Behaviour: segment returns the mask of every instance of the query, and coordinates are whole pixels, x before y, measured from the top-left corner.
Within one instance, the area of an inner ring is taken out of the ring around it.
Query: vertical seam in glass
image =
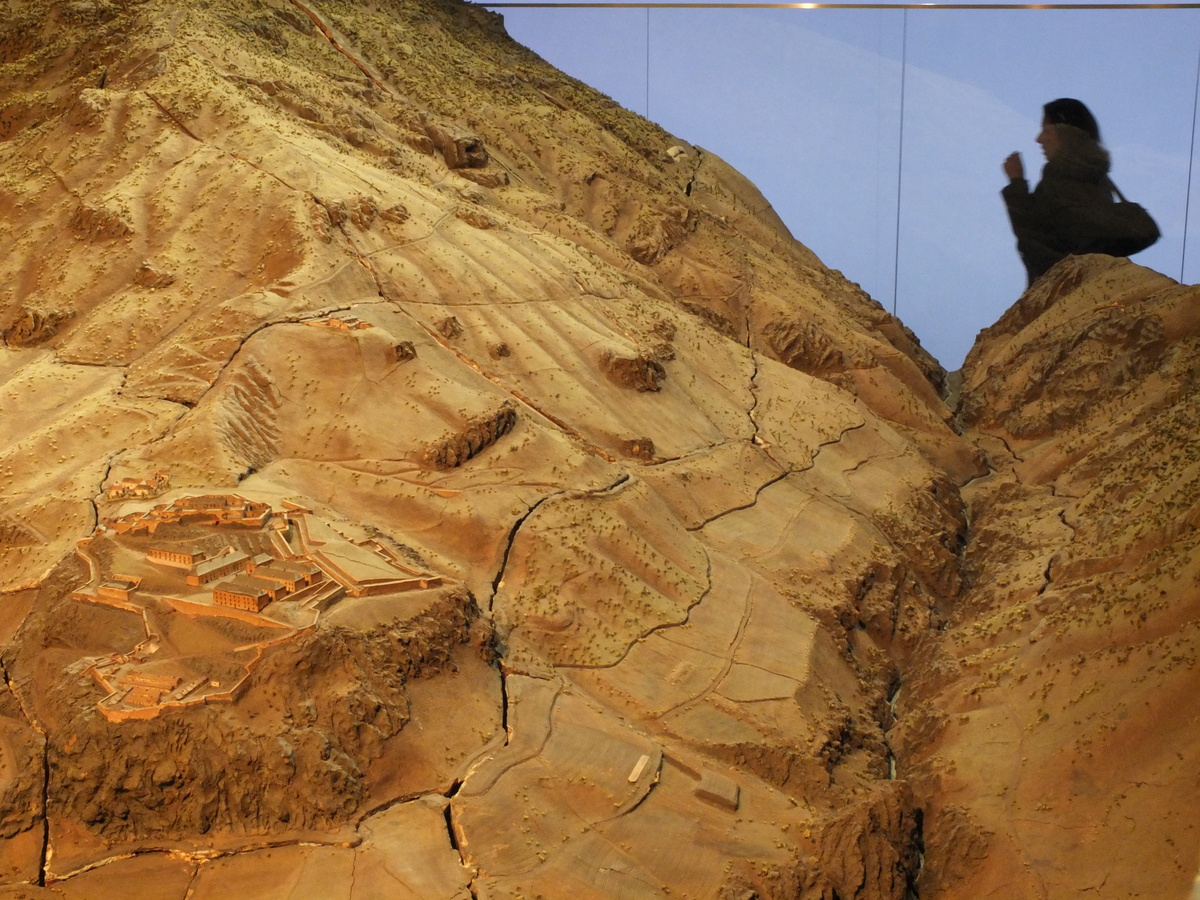
[[[1197,115],[1197,108],[1200,103],[1200,51],[1198,51],[1197,73],[1193,107],[1193,113],[1187,184],[1185,195],[1185,206],[1179,282],[1183,285],[1188,235],[1188,230],[1190,215],[1190,201],[1195,152]]]
[[[899,123],[896,204],[896,216],[893,281],[893,316],[897,315],[898,305],[898,281],[900,250],[901,204],[902,192],[902,176],[904,141],[906,79],[907,65],[907,25],[908,11],[906,7],[903,12]]]
[[[650,12],[650,8],[647,6],[645,25],[646,29],[645,44],[646,53],[645,66],[645,119],[650,120]]]

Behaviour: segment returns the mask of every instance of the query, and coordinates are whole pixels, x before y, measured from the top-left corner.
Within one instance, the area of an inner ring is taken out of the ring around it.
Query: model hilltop
[[[95,536],[79,541],[77,552],[92,574],[89,582],[71,593],[77,601],[104,604],[141,615],[146,625],[146,638],[128,653],[113,654],[90,664],[85,671],[106,694],[97,707],[111,722],[154,717],[167,705],[235,700],[262,651],[315,626],[322,612],[341,599],[425,590],[446,583],[442,577],[414,569],[376,541],[353,543],[321,525],[322,540],[312,538],[309,521],[310,511],[289,502],[277,513],[269,505],[234,494],[181,496],[145,511],[115,515],[102,524]],[[187,667],[195,648],[175,646],[176,654],[166,653],[156,623],[171,615],[235,618],[263,632],[265,640],[230,648],[224,662],[241,660],[245,670],[232,684],[210,680]],[[124,478],[105,492],[110,501],[139,495],[139,486],[152,483],[159,494],[169,488],[169,474],[159,471],[152,481]],[[101,558],[123,566],[122,572],[108,572]]]

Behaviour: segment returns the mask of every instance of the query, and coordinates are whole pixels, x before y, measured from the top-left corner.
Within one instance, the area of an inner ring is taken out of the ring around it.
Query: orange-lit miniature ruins
[[[265,525],[270,515],[270,508],[266,504],[254,503],[236,495],[204,495],[182,498],[170,504],[161,504],[144,513],[132,513],[109,520],[108,526],[120,534],[155,533],[160,526],[166,524],[214,525],[259,528]]]
[[[424,590],[448,583],[446,578],[407,566],[396,554],[373,541],[350,542],[322,523],[313,523],[311,511],[292,503],[275,512],[269,504],[234,494],[184,495],[146,511],[116,514],[101,524],[93,538],[79,542],[77,551],[92,573],[91,582],[71,592],[74,599],[142,613],[157,604],[189,617],[226,616],[279,631],[271,645],[315,626],[321,614],[340,600]],[[229,684],[178,674],[157,674],[171,662],[159,658],[160,641],[147,624],[146,638],[133,653],[92,663],[84,672],[105,692],[97,707],[111,721],[151,718],[168,705],[234,700],[254,662],[245,663],[243,675]],[[106,573],[93,550],[96,540],[108,541],[127,560],[134,560],[144,574]],[[105,491],[109,500],[133,498],[123,491]],[[137,479],[123,479],[118,485],[147,483]],[[143,589],[143,581],[153,581],[154,590]],[[156,482],[166,489],[165,476]]]
[[[369,322],[364,322],[356,316],[346,313],[341,313],[331,316],[308,320],[305,324],[314,327],[320,327],[348,331],[364,329],[372,327]]]
[[[169,475],[168,471],[163,470],[155,473],[153,477],[148,479],[140,478],[125,478],[110,485],[106,488],[105,495],[107,500],[114,501],[129,499],[141,499],[157,497],[166,491],[170,487]]]

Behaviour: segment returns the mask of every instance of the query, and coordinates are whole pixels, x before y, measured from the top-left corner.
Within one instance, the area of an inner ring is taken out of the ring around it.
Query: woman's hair
[[[1100,142],[1100,135],[1098,125],[1095,118],[1088,108],[1081,101],[1070,98],[1061,98],[1046,103],[1043,108],[1045,121],[1050,124],[1060,124],[1074,126],[1084,131],[1095,141]]]

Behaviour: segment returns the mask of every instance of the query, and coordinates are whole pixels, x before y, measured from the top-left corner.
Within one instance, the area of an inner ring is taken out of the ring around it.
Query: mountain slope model
[[[496,15],[452,0],[397,2],[10,0],[0,18],[0,634],[0,895],[43,897],[796,898],[1182,897],[1197,870],[1198,728],[1200,309],[1196,291],[1121,259],[1068,258],[979,338],[965,366],[956,410],[946,404],[948,376],[898,320],[791,237],[756,188],[713,154],[660,130],[511,42]]]

